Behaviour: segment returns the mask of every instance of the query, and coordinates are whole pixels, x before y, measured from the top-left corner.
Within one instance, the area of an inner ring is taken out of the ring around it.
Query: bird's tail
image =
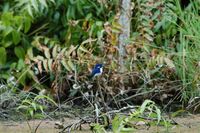
[[[92,74],[88,75],[88,79],[92,79],[94,76],[95,75]]]

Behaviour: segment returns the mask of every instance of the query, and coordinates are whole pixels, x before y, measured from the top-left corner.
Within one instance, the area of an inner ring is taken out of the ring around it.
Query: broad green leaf
[[[145,100],[141,106],[140,109],[140,113],[143,114],[143,113],[147,107],[148,104],[154,104],[154,102],[150,100]]]
[[[9,47],[13,44],[12,40],[12,35],[11,37],[9,35],[8,38],[11,38],[11,39],[8,39],[12,41],[7,41],[1,45],[5,48]],[[6,38],[7,38],[8,37],[6,37]]]
[[[153,37],[146,33],[144,36],[147,40],[152,42],[153,41]]]
[[[2,22],[6,25],[4,26],[10,26],[12,22],[11,21],[12,17],[13,19],[13,13],[9,12],[6,12],[2,14],[1,18]]]
[[[53,48],[52,53],[53,58],[56,58],[58,54],[58,50],[57,52],[58,48],[57,50],[58,46],[59,45],[55,45]]]
[[[55,1],[54,0],[50,0],[51,2],[55,4]]]
[[[44,44],[47,45],[50,41],[50,39],[46,37],[44,39]]]
[[[113,132],[116,133],[121,133],[121,129],[124,128],[124,123],[123,122],[125,118],[125,116],[122,116],[116,115],[113,120],[112,123]]]
[[[31,105],[31,101],[27,99],[26,99],[22,101],[22,104],[27,105]]]
[[[69,4],[67,14],[67,18],[68,20],[76,18],[75,17],[75,7],[70,5]]]
[[[35,111],[37,111],[37,107],[35,102],[32,102],[31,105]]]
[[[66,56],[67,56],[67,50],[66,52],[67,48],[66,47],[62,49],[61,52],[59,52],[59,55]],[[61,48],[59,47],[58,46],[58,51],[60,51],[59,49]]]
[[[75,4],[76,2],[76,0],[69,0],[70,4]]]
[[[97,21],[96,24],[98,26],[102,26],[103,25],[102,21]]]
[[[0,56],[1,54],[0,59],[0,65],[4,65],[6,63],[7,57],[7,53],[5,48],[4,47],[0,47]]]
[[[10,77],[10,73],[6,73],[8,72],[1,74],[0,75],[0,79],[8,79]]]
[[[49,70],[48,67],[48,63],[47,59],[44,59],[42,63],[43,63],[43,66],[46,72],[50,71]]]
[[[65,38],[66,44],[69,44],[70,41],[72,36],[72,31],[70,27],[69,27],[66,34]]]
[[[40,60],[40,61],[44,60],[44,57],[39,55],[34,59]]]
[[[33,14],[31,6],[28,4],[27,6],[27,10],[30,16],[33,17]]]
[[[161,112],[159,108],[155,106],[156,110],[157,117],[158,121],[157,119],[157,123],[158,125],[161,120]]]
[[[17,110],[24,109],[28,109],[29,107],[25,105],[19,105],[21,106],[17,107]]]
[[[24,59],[25,57],[25,52],[23,48],[24,47],[18,46],[20,47],[15,47],[14,50],[15,53],[18,58]]]
[[[22,84],[24,87],[26,85],[26,81],[25,83],[27,77],[26,74],[27,73],[22,73],[20,77],[18,79],[18,83]]]
[[[21,16],[14,16],[14,19],[15,23],[13,24],[15,24],[17,28],[16,27],[17,31],[20,31],[23,27],[24,18]]]
[[[67,63],[72,70],[75,71],[76,69],[71,59],[69,59]]]
[[[9,2],[5,3],[4,2],[3,11],[4,12],[9,12],[10,8],[10,6]]]
[[[39,84],[39,82],[36,76],[33,71],[29,69],[27,72],[28,76],[32,79],[37,83]]]
[[[7,27],[6,28],[3,32],[4,37],[11,33],[13,30],[13,28],[9,26]]]
[[[112,24],[113,28],[118,29],[120,31],[122,28],[121,24],[120,24],[117,22],[112,22]]]
[[[158,18],[160,14],[160,10],[157,10],[152,17],[151,20],[155,20],[158,19]]]
[[[42,105],[39,105],[39,108],[41,112],[44,112],[43,107]]]
[[[83,0],[80,0],[76,2],[77,9],[79,13],[83,16],[84,16],[84,13],[82,9],[84,8],[82,7],[81,2]]]
[[[115,33],[119,33],[117,34],[121,33],[121,30],[116,28],[112,28],[112,32]]]
[[[144,31],[148,33],[146,34],[152,35],[150,36],[154,36],[154,35],[153,31],[149,28],[143,28]]]
[[[63,59],[61,62],[63,66],[64,66],[67,71],[71,71],[71,69],[68,65],[66,61],[66,60]]]
[[[90,53],[89,52],[86,48],[81,45],[81,46],[77,49],[86,53]]]
[[[158,32],[163,24],[162,21],[161,22],[157,22],[155,26],[154,27],[154,31],[157,32]]]
[[[91,14],[93,13],[89,13],[89,15],[88,13],[85,19],[87,20],[91,19],[93,15]]]
[[[49,50],[50,49],[46,48],[44,50],[45,57],[48,59],[50,59],[50,55]]]
[[[48,67],[50,71],[51,73],[52,71],[53,60],[52,59],[48,59]]]
[[[31,108],[29,108],[28,111],[31,117],[33,117],[34,113],[33,109]]]
[[[65,56],[68,57],[69,57],[71,53],[75,50],[76,50],[77,46],[76,47],[72,45],[71,45],[69,50],[65,52]],[[63,50],[62,49],[62,51],[63,51]]]
[[[34,49],[30,48],[27,50],[27,54],[30,59],[33,59],[33,50]]]
[[[97,39],[94,39],[90,38],[86,40],[81,43],[81,45],[88,44],[86,43],[91,43],[97,41]]]
[[[20,42],[21,38],[20,36],[20,32],[19,32],[15,30],[12,31],[12,36],[14,44],[16,45]]]
[[[165,63],[166,63],[169,68],[175,68],[175,66],[173,62],[173,61],[168,58],[164,58]]]
[[[20,70],[25,67],[24,60],[23,59],[19,59],[17,65],[17,69]]]
[[[39,2],[45,7],[47,8],[48,7],[46,1],[47,0],[40,0]]]
[[[31,19],[28,17],[26,17],[24,24],[24,31],[26,34],[29,30],[31,26]]]
[[[4,31],[6,27],[7,26],[2,25],[1,21],[0,24],[0,31]]]

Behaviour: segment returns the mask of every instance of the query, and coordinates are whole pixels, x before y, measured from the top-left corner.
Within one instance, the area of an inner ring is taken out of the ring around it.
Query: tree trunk
[[[121,32],[119,36],[119,56],[120,72],[124,73],[125,67],[124,59],[126,55],[125,47],[128,43],[128,40],[130,36],[130,32],[131,18],[131,0],[121,0],[121,7],[120,11],[119,24],[120,24],[122,28],[121,27]]]

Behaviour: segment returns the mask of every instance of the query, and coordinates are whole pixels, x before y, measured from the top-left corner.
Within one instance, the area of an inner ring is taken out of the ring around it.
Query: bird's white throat
[[[100,68],[100,73],[102,74],[103,71],[103,67]]]

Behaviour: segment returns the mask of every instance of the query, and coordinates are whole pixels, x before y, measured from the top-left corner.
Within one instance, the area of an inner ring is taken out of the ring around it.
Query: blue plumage
[[[103,65],[101,64],[96,64],[94,67],[90,76],[91,78],[101,75],[103,71]]]

